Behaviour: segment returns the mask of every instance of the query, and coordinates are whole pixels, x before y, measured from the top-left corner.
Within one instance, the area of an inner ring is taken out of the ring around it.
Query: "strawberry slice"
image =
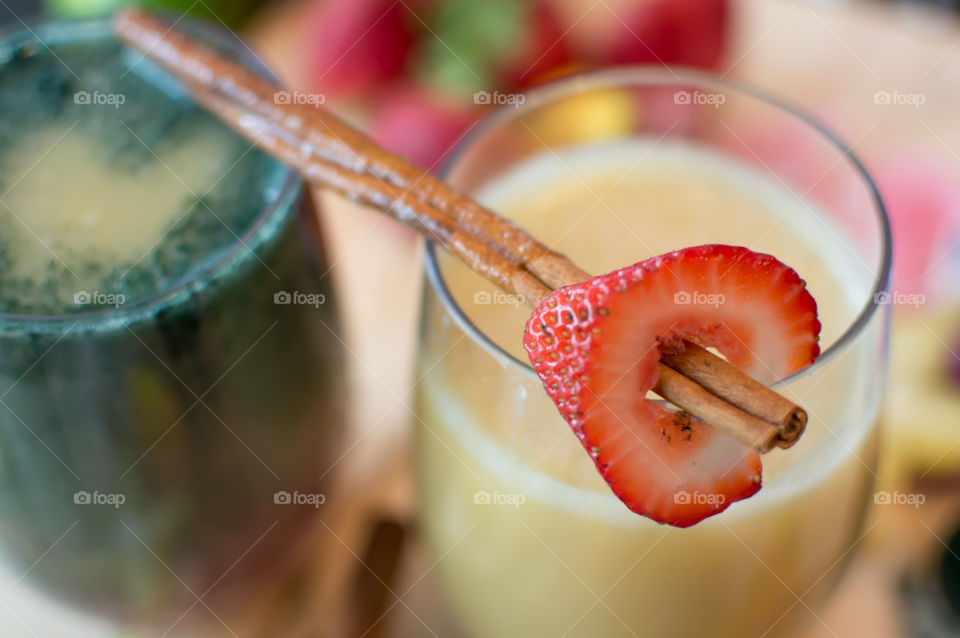
[[[760,454],[705,423],[645,397],[657,381],[660,351],[681,347],[682,339],[719,350],[735,366],[767,385],[811,363],[819,355],[817,305],[797,273],[773,257],[734,246],[706,245],[675,251],[584,282],[556,290],[535,309],[524,330],[524,347],[544,386],[614,492],[633,511],[659,522],[681,527],[690,526],[757,492],[761,486]]]

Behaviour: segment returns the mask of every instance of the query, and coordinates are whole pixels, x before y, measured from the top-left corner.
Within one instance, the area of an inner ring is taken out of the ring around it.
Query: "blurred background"
[[[922,505],[877,502],[842,588],[809,637],[960,636],[960,245],[960,1],[733,0],[204,0],[151,0],[142,4],[197,13],[235,28],[288,85],[338,111],[387,146],[436,171],[482,116],[508,95],[571,73],[618,64],[661,64],[697,67],[763,89],[803,108],[829,125],[867,165],[885,200],[894,228],[893,334],[881,490],[924,494]],[[434,584],[407,525],[412,507],[406,463],[413,342],[421,273],[419,243],[406,230],[319,192],[327,228],[327,241],[346,315],[347,341],[356,360],[350,373],[356,401],[353,438],[342,480],[353,490],[324,542],[329,546],[322,581],[351,583],[309,606],[323,618],[370,615],[375,628],[366,636],[422,635],[418,614],[436,613]],[[72,17],[112,11],[123,0],[0,0],[0,23],[14,29],[37,17]],[[803,144],[769,131],[770,155],[802,172],[805,160]],[[613,126],[623,115],[617,104],[600,99],[576,105]],[[356,294],[358,281],[390,281],[376,296]],[[360,560],[377,566],[374,579],[357,566]]]

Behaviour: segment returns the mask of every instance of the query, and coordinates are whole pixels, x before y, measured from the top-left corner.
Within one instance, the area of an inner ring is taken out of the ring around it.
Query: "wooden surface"
[[[774,0],[742,0],[737,7],[729,76],[778,94],[823,118],[868,161],[915,148],[937,155],[960,168],[960,126],[955,125],[960,106],[960,21],[931,9],[905,11],[889,4]],[[330,529],[323,530],[325,580],[335,592],[316,603],[312,622],[335,625],[349,595],[343,584],[362,550],[370,512],[389,511],[406,518],[413,508],[406,457],[411,416],[410,373],[420,280],[420,255],[415,239],[382,217],[321,193],[333,270],[346,313],[347,338],[353,357],[352,377],[355,400],[354,440],[340,468],[351,495]],[[895,589],[905,567],[919,564],[938,549],[958,510],[958,499],[949,491],[930,495],[924,507],[898,506],[875,507],[839,591],[827,608],[812,618],[809,638],[899,638],[904,636]],[[250,36],[254,45],[292,86],[303,76],[296,46],[302,25],[297,2],[275,6]],[[428,564],[415,547],[406,567],[405,581],[417,583],[382,623],[396,636],[425,635],[413,611],[422,616],[436,594],[430,582]],[[876,104],[873,95],[880,90],[925,94],[927,100],[921,109]],[[361,295],[357,281],[380,282],[372,296],[368,286]],[[439,636],[452,636],[444,625],[431,625]]]

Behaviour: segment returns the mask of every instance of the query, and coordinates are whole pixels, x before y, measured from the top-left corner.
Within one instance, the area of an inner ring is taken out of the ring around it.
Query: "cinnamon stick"
[[[690,342],[684,342],[683,353],[662,352],[661,364],[692,380],[714,395],[725,397],[732,405],[765,422],[777,425],[777,438],[773,443],[780,447],[787,448],[793,445],[804,432],[807,422],[807,413],[791,401],[755,380],[725,360],[715,356],[707,350]]]
[[[263,117],[246,113],[235,104],[221,95],[188,83],[197,101],[267,152],[297,169],[309,181],[333,189],[350,200],[378,209],[446,247],[473,270],[504,289],[537,298],[545,298],[551,291],[529,272],[472,234],[464,231],[455,221],[436,210],[429,210],[415,194],[383,181],[372,175],[353,173],[334,162],[311,154],[304,154],[302,144],[286,129],[278,127]]]
[[[217,54],[168,26],[161,20],[141,10],[133,9],[120,13],[114,26],[119,37],[181,78],[200,102],[250,141],[296,169],[310,182],[338,191],[350,199],[378,209],[437,241],[479,274],[536,307],[553,289],[590,279],[590,275],[563,256],[536,240],[520,227],[455,190],[431,174],[384,149],[322,107],[275,99],[277,89],[248,69]],[[792,445],[804,430],[806,413],[793,403],[703,348],[691,344],[681,352],[663,354],[656,392],[683,409],[761,452]]]
[[[694,380],[667,366],[661,362],[659,378],[653,390],[661,395],[670,394],[670,401],[680,406],[691,406],[686,411],[732,436],[745,444],[762,452],[768,451],[778,444],[780,430],[774,424],[746,412],[731,402],[722,399]]]
[[[510,246],[516,257],[528,263],[528,269],[551,288],[561,287],[561,276],[570,279],[569,261],[533,238],[521,227],[450,188],[434,175],[400,157],[390,153],[326,109],[298,103],[277,103],[278,90],[246,67],[229,61],[170,27],[157,17],[145,11],[133,9],[118,14],[114,28],[121,38],[196,87],[201,87],[228,97],[244,109],[288,130],[304,149],[317,156],[354,172],[366,172],[395,187],[415,192],[422,201],[452,216],[478,237],[495,238],[504,246]]]

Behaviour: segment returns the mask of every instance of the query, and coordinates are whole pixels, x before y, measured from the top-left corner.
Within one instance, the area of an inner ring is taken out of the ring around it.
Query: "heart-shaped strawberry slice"
[[[534,368],[558,408],[616,495],[633,511],[659,522],[681,527],[690,526],[757,492],[761,486],[761,462],[759,454],[730,436],[646,396],[658,381],[660,352],[683,340],[715,348],[736,366],[760,382],[770,384],[812,363],[819,353],[818,339],[820,329],[815,302],[797,273],[773,257],[734,246],[706,245],[675,251],[590,280],[556,290],[537,307],[525,327],[524,345]]]

